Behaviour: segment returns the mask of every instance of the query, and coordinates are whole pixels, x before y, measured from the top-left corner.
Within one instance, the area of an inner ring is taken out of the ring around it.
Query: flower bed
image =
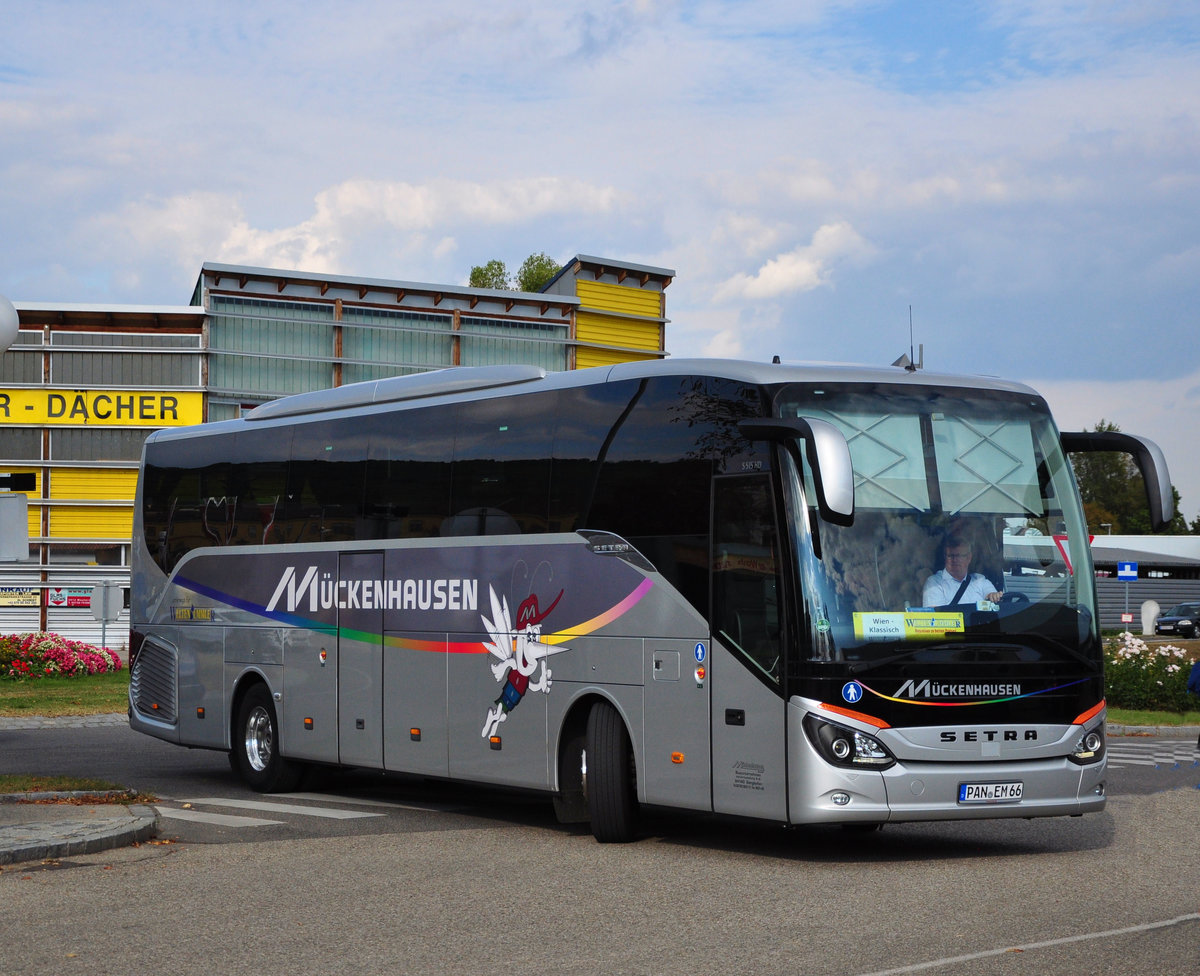
[[[1196,697],[1188,694],[1186,686],[1191,664],[1187,651],[1174,645],[1157,645],[1152,647],[1128,631],[1116,638],[1105,641],[1106,688],[1108,705],[1115,708],[1161,710],[1183,712],[1196,706]]]
[[[122,670],[122,662],[115,652],[107,648],[99,648],[83,642],[67,639],[52,633],[35,632],[22,634],[0,636],[0,679],[27,680],[49,677],[77,677]]]

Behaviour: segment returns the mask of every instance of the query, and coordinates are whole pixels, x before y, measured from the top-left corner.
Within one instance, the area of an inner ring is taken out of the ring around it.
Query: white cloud
[[[844,261],[868,258],[875,250],[846,220],[821,226],[814,234],[810,243],[773,258],[752,274],[740,273],[728,279],[716,288],[715,301],[773,299],[790,293],[810,291],[830,283],[834,267]]]
[[[167,255],[173,264],[193,274],[204,260],[328,273],[364,273],[349,262],[370,241],[391,256],[410,255],[418,251],[443,259],[457,250],[456,235],[436,232],[458,227],[477,234],[480,225],[518,226],[549,217],[604,214],[622,207],[625,198],[613,188],[572,179],[543,177],[484,183],[468,181],[436,180],[426,184],[369,180],[346,180],[316,194],[310,217],[292,225],[275,228],[256,226],[233,195],[218,193],[192,193],[159,200],[140,200],[87,220],[81,236],[123,255],[125,261],[135,263]]]
[[[702,347],[701,355],[705,357],[728,359],[736,359],[745,356],[745,351],[738,329],[728,328],[719,331],[705,342]]]

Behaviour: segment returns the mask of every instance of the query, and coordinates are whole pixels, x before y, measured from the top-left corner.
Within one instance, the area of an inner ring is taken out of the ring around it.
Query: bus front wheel
[[[269,691],[264,684],[256,684],[247,691],[238,709],[231,760],[236,771],[251,788],[263,793],[284,792],[296,787],[302,771],[300,766],[283,758],[279,752],[279,727],[276,712]]]
[[[631,744],[623,722],[614,708],[606,703],[596,703],[589,714],[586,735],[586,758],[585,789],[593,834],[597,841],[604,843],[632,841],[637,834],[638,814],[635,773]]]

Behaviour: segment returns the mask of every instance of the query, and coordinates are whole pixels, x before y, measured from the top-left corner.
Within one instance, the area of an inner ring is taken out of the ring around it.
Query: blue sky
[[[1189,519],[1200,513],[1200,461],[1190,447],[1200,410],[1200,7],[1181,0],[1070,0],[925,3],[845,0],[571,3],[530,0],[514,10],[471,2],[210,3],[199,9],[160,3],[0,2],[0,293],[15,301],[186,303],[203,260],[435,282],[464,282],[471,266],[497,256],[514,268],[530,253],[602,255],[670,268],[668,349],[674,354],[888,363],[908,347],[909,306],[927,368],[1025,379],[1048,396],[1064,428],[1090,426],[1102,418],[1160,440]]]

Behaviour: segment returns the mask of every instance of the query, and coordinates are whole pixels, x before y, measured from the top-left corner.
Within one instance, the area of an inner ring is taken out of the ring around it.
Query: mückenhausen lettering
[[[332,609],[371,609],[412,611],[478,611],[478,580],[465,578],[427,579],[334,579],[330,573],[320,573],[317,566],[310,566],[299,571],[292,565],[284,570],[266,609],[274,612],[282,602],[288,612],[306,609],[310,612]]]
[[[955,683],[933,682],[929,678],[916,682],[909,678],[896,693],[896,697],[916,699],[921,698],[982,698],[1009,697],[1021,695],[1021,685],[1013,683]]]

